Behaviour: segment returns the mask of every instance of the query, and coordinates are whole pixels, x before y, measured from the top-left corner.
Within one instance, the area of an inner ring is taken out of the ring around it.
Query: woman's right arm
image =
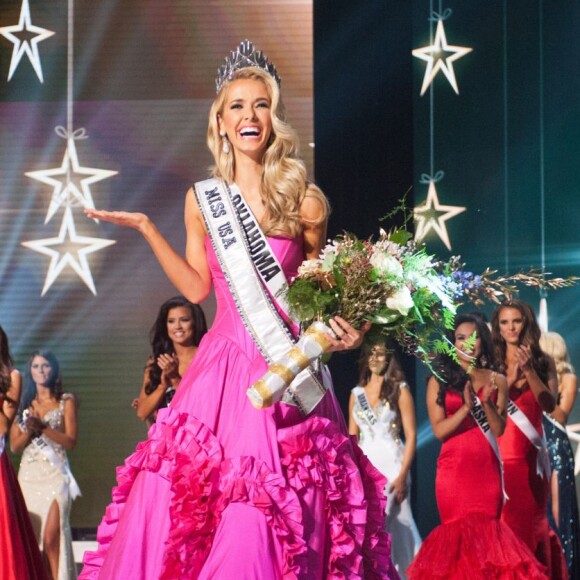
[[[354,419],[353,414],[355,401],[354,399],[354,395],[351,391],[349,402],[349,414],[348,431],[350,435],[359,436],[359,428]]]
[[[32,433],[27,430],[22,430],[18,422],[14,421],[11,426],[9,440],[10,438],[10,448],[13,453],[21,453],[28,444],[30,442]]]
[[[137,416],[140,420],[145,421],[157,410],[169,386],[161,381],[152,392],[148,394],[145,389],[148,384],[149,384],[151,367],[154,362],[150,361],[145,371],[144,375],[143,384],[139,396],[136,411]]]
[[[456,412],[452,416],[446,417],[444,409],[437,403],[437,399],[439,390],[439,382],[432,376],[429,380],[427,390],[427,408],[433,432],[436,438],[440,440],[444,440],[454,433],[464,420],[469,414],[473,403],[471,397],[465,397],[466,393],[471,387],[469,381],[464,390],[464,405]]]
[[[120,211],[108,211],[92,209],[84,209],[88,217],[112,223],[137,230],[144,236],[169,279],[182,295],[192,302],[197,303],[202,301],[208,296],[211,286],[211,278],[205,252],[205,227],[192,187],[186,194],[185,213],[185,221],[187,238],[185,259],[179,255],[160,232],[155,225],[145,214]]]

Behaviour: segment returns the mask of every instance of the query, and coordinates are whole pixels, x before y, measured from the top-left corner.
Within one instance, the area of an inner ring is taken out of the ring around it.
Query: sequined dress
[[[557,525],[554,519],[551,508],[552,504],[551,497],[548,503],[548,519],[552,528],[558,534],[566,560],[570,579],[580,578],[580,524],[574,472],[575,468],[574,455],[568,436],[564,428],[551,417],[544,415],[543,422],[552,469],[557,472],[559,521]]]
[[[51,447],[58,461],[58,465],[51,463],[43,453],[35,444],[31,443],[24,449],[18,474],[18,478],[37,539],[42,551],[42,540],[47,517],[53,501],[58,503],[60,518],[60,550],[58,575],[56,580],[68,580],[77,578],[72,545],[72,539],[70,523],[70,513],[72,502],[69,486],[70,481],[63,466],[69,466],[65,448],[45,436],[41,436],[42,441]],[[46,413],[43,419],[51,429],[64,432],[64,406],[66,399],[72,396],[64,394],[58,407]]]
[[[370,410],[376,421],[369,421],[367,415],[359,401],[359,397],[365,396],[363,387],[357,386],[352,391],[355,402],[353,409],[353,418],[359,428],[359,444],[362,450],[376,468],[391,482],[399,475],[402,466],[404,447],[397,421],[397,412],[392,409],[387,401],[381,400],[374,409]],[[404,572],[421,546],[421,539],[414,520],[409,499],[405,498],[400,504],[395,501],[393,492],[389,492],[387,497],[386,528],[391,535],[391,557],[401,578],[406,578]],[[406,482],[410,494],[410,474]],[[409,388],[406,384],[402,383],[400,388]]]

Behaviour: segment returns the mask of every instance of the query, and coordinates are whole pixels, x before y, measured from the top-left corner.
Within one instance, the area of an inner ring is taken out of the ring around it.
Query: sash
[[[472,395],[473,407],[470,412],[485,438],[491,447],[498,460],[500,468],[501,487],[502,489],[503,503],[505,503],[509,498],[505,490],[503,462],[501,456],[497,439],[491,430],[485,411],[479,398],[473,392]]]
[[[544,434],[540,435],[524,413],[517,407],[514,402],[510,399],[507,406],[507,411],[508,415],[517,427],[537,450],[536,473],[543,478],[549,479],[551,475],[551,468],[547,446]]]
[[[356,403],[358,407],[358,414],[368,426],[373,430],[378,421],[376,415],[371,407],[363,387],[358,386],[353,389],[353,394],[355,398]]]
[[[230,189],[222,180],[210,179],[195,184],[194,191],[215,253],[243,323],[266,362],[270,363],[281,358],[295,345],[295,340],[288,326],[276,309],[271,297],[276,296],[287,282],[283,270],[270,247],[268,241],[235,185]],[[325,394],[329,386],[327,373],[322,373],[322,382],[318,380],[313,369],[309,366],[297,376],[286,391],[282,400],[299,408],[303,415],[310,413]]]
[[[546,419],[568,437],[568,433],[565,427],[562,425],[548,413],[544,412],[543,414],[545,419]]]
[[[44,435],[31,439],[30,444],[34,446],[53,466],[60,470],[68,484],[69,492],[72,500],[73,500],[82,495],[79,487],[71,471],[67,457],[63,460],[57,455],[52,446],[45,439]],[[22,431],[27,431],[24,423],[26,416],[25,417],[26,410],[23,414],[22,420],[19,422],[19,426]]]
[[[0,437],[0,457],[4,451],[5,447],[5,439],[4,437]]]

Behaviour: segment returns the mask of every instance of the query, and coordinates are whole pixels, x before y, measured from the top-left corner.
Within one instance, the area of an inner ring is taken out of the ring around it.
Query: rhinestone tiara
[[[231,78],[236,71],[243,68],[253,67],[259,68],[271,75],[280,87],[281,79],[275,67],[261,51],[256,51],[252,42],[248,40],[242,40],[236,50],[231,52],[225,59],[224,63],[218,69],[218,74],[216,80],[216,93],[219,93],[224,83]]]

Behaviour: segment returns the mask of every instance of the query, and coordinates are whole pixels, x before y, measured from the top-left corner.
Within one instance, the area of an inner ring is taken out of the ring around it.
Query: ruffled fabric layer
[[[456,521],[439,526],[425,539],[417,556],[406,572],[409,580],[445,579],[462,580],[548,580],[545,569],[536,559],[531,551],[511,530],[506,524],[487,515],[474,513]]]
[[[301,491],[315,485],[323,494],[330,536],[330,554],[326,578],[397,578],[390,557],[390,539],[384,530],[385,480],[331,420],[315,417],[279,432],[279,443],[284,475],[273,472],[263,461],[253,457],[224,458],[220,443],[208,427],[190,415],[166,408],[149,432],[149,439],[139,444],[136,450],[117,471],[117,485],[113,490],[113,498],[97,531],[99,550],[85,555],[82,579],[96,579],[110,547],[137,475],[143,471],[153,472],[170,482],[171,498],[169,507],[170,531],[165,543],[161,579],[197,578],[210,551],[214,535],[226,507],[232,503],[243,503],[260,510],[279,541],[282,555],[281,569],[285,579],[302,577],[307,569],[304,565],[307,548],[304,537]],[[355,461],[353,450],[361,457]]]
[[[330,553],[325,577],[331,579],[354,578],[399,578],[390,559],[390,538],[386,532],[384,523],[386,500],[384,493],[387,480],[370,463],[355,444],[340,431],[337,425],[325,418],[314,417],[304,422],[279,431],[278,440],[281,452],[281,460],[287,481],[301,499],[305,490],[313,485],[323,491],[325,508],[330,537]]]

